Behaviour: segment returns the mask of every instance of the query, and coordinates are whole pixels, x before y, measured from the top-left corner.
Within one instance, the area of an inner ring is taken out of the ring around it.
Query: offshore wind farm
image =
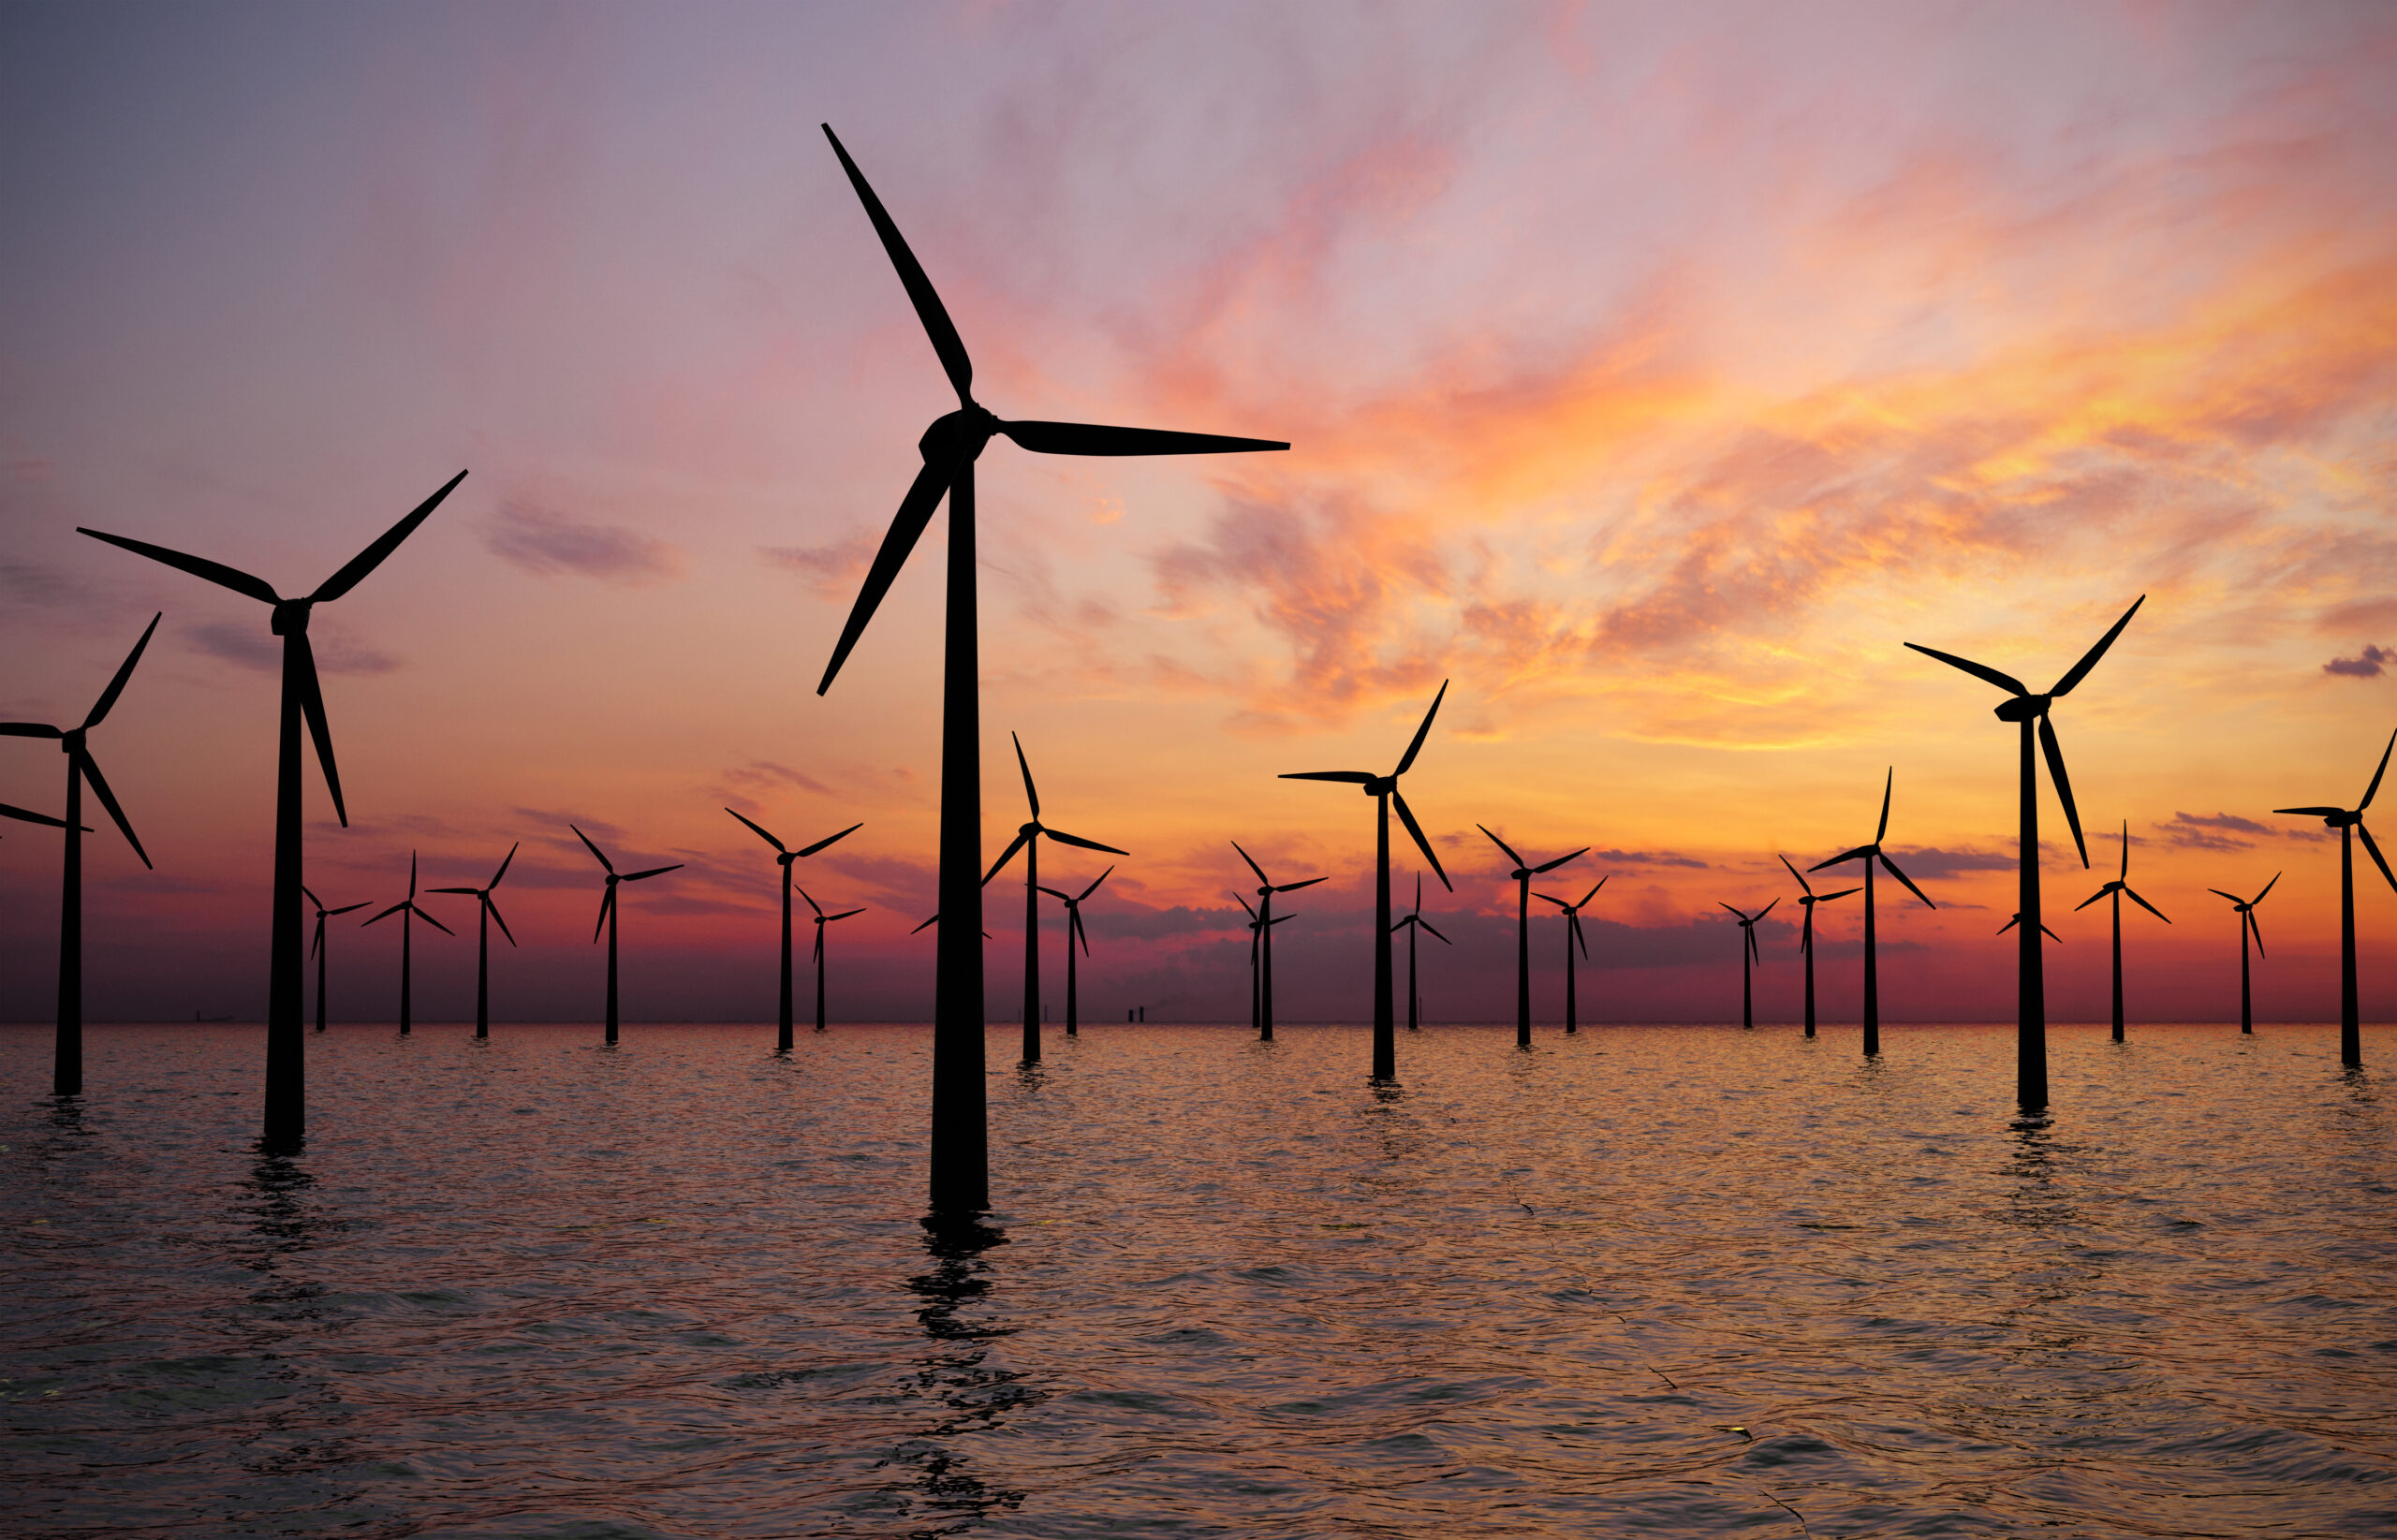
[[[2375,352],[2397,225],[2376,162],[2397,29],[2370,14],[1957,16],[1906,29],[1753,8],[1734,27],[1618,9],[1018,13],[929,6],[879,14],[594,12],[308,14],[269,38],[237,7],[0,17],[0,168],[25,213],[0,543],[0,1049],[9,1307],[0,1312],[0,1525],[14,1533],[2360,1533],[2383,1519],[2397,1448],[2386,1427],[2397,881],[2366,823],[2397,742],[2390,381]],[[2091,66],[2005,79],[2001,44]]]

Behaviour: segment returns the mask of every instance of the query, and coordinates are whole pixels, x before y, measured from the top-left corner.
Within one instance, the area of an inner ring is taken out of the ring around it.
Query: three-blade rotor
[[[1578,945],[1584,959],[1589,956],[1579,911],[1593,900],[1611,874],[1608,877],[1602,877],[1579,900],[1569,903],[1563,900],[1548,894],[1535,892],[1535,896],[1559,907],[1564,917],[1568,921],[1568,935]]]
[[[418,855],[412,851],[408,894],[406,899],[382,911],[360,924],[371,925],[393,915],[409,914],[423,919],[446,934],[455,934],[449,928],[416,903],[418,889]]]
[[[1803,919],[1799,946],[1801,953],[1811,953],[1814,924],[1814,906],[1861,891],[1860,887],[1824,894],[1816,894],[1804,876],[1784,855],[1778,857],[1801,888],[1801,895],[1798,901],[1801,906]]]
[[[1039,803],[1036,787],[1019,740],[1011,733],[1032,815],[1031,820],[1021,826],[1016,837],[980,880],[985,887],[1027,845],[1036,838],[1046,838],[1053,843],[1109,854],[1128,855],[1127,851],[1049,828],[1039,820]]]
[[[1760,953],[1754,927],[1766,917],[1778,902],[1777,897],[1753,916],[1718,900],[1718,905],[1735,916],[1744,933],[1744,942],[1750,960],[1760,963]]]
[[[2333,807],[2310,806],[2274,810],[2280,814],[2322,817],[2327,827],[2334,829],[2351,828],[2393,890],[2397,890],[2397,873],[2393,873],[2363,821],[2364,814],[2375,796],[2389,766],[2392,750],[2397,752],[2397,731],[2393,731],[2389,743],[2384,749],[2384,755],[2357,807],[2351,810]]]
[[[618,873],[606,855],[578,827],[570,825],[571,829],[606,871],[606,888],[599,909],[593,940],[596,943],[615,908],[617,888],[620,883],[644,880],[680,868],[685,863],[677,863],[628,873]]]
[[[1866,862],[1868,876],[1871,864],[1875,860],[1928,907],[1937,908],[1919,888],[1884,852],[1882,844],[1890,817],[1893,781],[1893,767],[1885,777],[1885,793],[1875,841],[1867,845],[1857,847],[1815,865],[1808,871],[1818,872],[1860,858]],[[1805,886],[1804,878],[1800,876],[1801,887]]]
[[[2226,899],[2243,917],[2243,923],[2246,931],[2252,934],[2259,955],[2264,955],[2264,946],[2254,911],[2276,884],[2281,873],[2277,873],[2253,900],[2242,900],[2237,895],[2218,888],[2208,888],[2212,892]]]
[[[154,615],[80,726],[63,729],[52,725],[19,722],[0,723],[0,735],[59,740],[70,762],[70,773],[81,775],[146,868],[153,865],[89,750],[86,734],[101,724],[117,700],[162,619],[162,612]],[[64,823],[27,814],[21,821],[54,823],[64,829]]]
[[[1070,895],[1059,889],[1042,886],[1039,890],[1060,900],[1066,906],[1069,919],[1069,948],[1076,940],[1080,941],[1084,956],[1091,953],[1080,909],[1081,903],[1092,895],[1115,869],[1111,864],[1095,879],[1078,895]]]
[[[1522,856],[1486,827],[1477,823],[1477,827],[1509,858],[1515,868],[1508,875],[1520,883],[1527,884],[1531,877],[1554,870],[1577,858],[1590,848],[1585,846],[1539,865],[1529,865]]]
[[[2117,878],[2105,884],[2095,893],[2075,907],[2075,912],[2084,909],[2111,894],[2120,893],[2168,924],[2171,923],[2167,916],[2127,886],[2127,867],[2129,845],[2126,818],[2123,823],[2121,834],[2122,845],[2121,861]]]
[[[430,890],[434,892],[474,896],[478,899],[478,906],[499,924],[504,935],[511,946],[516,946],[512,933],[492,896],[493,891],[501,883],[519,847],[517,843],[513,844],[489,884],[481,887],[439,887]]]
[[[303,885],[301,890],[316,909],[316,923],[312,942],[307,955],[314,957],[323,945],[329,917],[348,913],[368,906],[371,901],[363,901],[334,908],[328,908],[318,897]]]
[[[1279,778],[1358,785],[1368,797],[1389,796],[1401,822],[1445,887],[1454,891],[1436,855],[1396,785],[1410,769],[1423,746],[1445,695],[1448,682],[1444,680],[1411,741],[1397,765],[1387,776],[1354,770],[1284,773]]]

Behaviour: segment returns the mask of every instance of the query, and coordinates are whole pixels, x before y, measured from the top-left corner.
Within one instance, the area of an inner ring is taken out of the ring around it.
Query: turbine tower
[[[2323,817],[2326,826],[2340,830],[2342,856],[2342,1062],[2346,1066],[2360,1066],[2360,1008],[2355,936],[2352,840],[2358,836],[2393,890],[2397,892],[2397,879],[2362,820],[2388,767],[2391,750],[2397,750],[2397,732],[2393,732],[2381,761],[2356,809],[2349,810],[2329,807],[2304,807],[2275,810],[2282,814]],[[70,802],[69,820],[75,815]]]
[[[82,1093],[81,791],[86,781],[145,868],[152,865],[90,752],[86,735],[105,718],[123,691],[162,616],[155,614],[81,725],[71,728],[24,722],[0,723],[0,735],[59,740],[67,762],[66,815],[59,825],[65,830],[52,1094],[66,1097]],[[25,821],[40,821],[37,815],[26,814]]]
[[[1876,861],[1919,899],[1934,910],[1935,906],[1884,852],[1881,842],[1885,837],[1890,815],[1893,779],[1893,766],[1885,778],[1885,794],[1875,841],[1816,864],[1811,871],[1819,871],[1860,858],[1864,864],[1864,936],[1862,1002],[1863,1052],[1869,1056],[1879,1054],[1879,1028],[1875,910],[1874,873]],[[1808,968],[1811,975],[1811,948]]]
[[[569,826],[602,866],[606,873],[605,891],[595,928],[594,943],[603,928],[608,939],[606,998],[605,1043],[611,1047],[619,1042],[618,945],[617,924],[618,888],[621,883],[643,880],[681,868],[684,862],[619,874],[609,858],[577,826]]]
[[[1728,911],[1733,913],[1743,931],[1743,943],[1742,947],[1743,993],[1743,1030],[1753,1030],[1752,990],[1752,967],[1760,962],[1760,953],[1754,931],[1755,925],[1769,914],[1778,902],[1777,897],[1752,917],[1727,903],[1719,903]]]
[[[408,894],[405,900],[386,909],[363,923],[369,926],[396,913],[403,917],[403,948],[398,1027],[401,1035],[409,1035],[412,1024],[412,922],[415,917],[423,917],[430,924],[449,934],[455,934],[415,902],[418,887],[417,855],[412,850]]]
[[[1150,430],[997,418],[972,398],[972,364],[956,329],[926,275],[880,201],[827,124],[823,129],[861,202],[959,399],[959,409],[934,421],[917,446],[925,463],[904,498],[863,583],[816,693],[827,691],[945,496],[949,502],[939,854],[940,913],[950,917],[937,939],[930,1197],[937,1212],[978,1211],[988,1207],[987,1124],[984,1094],[982,956],[980,943],[980,807],[975,513],[976,461],[995,434],[1036,453],[1104,456],[1227,452],[1287,448],[1284,442]]]
[[[341,825],[347,825],[317,672],[306,633],[314,607],[341,598],[381,564],[440,504],[467,475],[463,470],[305,597],[286,600],[266,581],[221,564],[143,542],[84,528],[78,531],[272,605],[271,631],[283,638],[270,962],[263,1142],[271,1151],[295,1149],[305,1134],[305,1040],[303,1012],[301,884],[303,870],[301,739],[303,718]]]
[[[2168,924],[2172,923],[2149,902],[2126,886],[2129,844],[2126,818],[2123,823],[2121,862],[2117,879],[2109,882],[2076,908],[2076,913],[2103,898],[2110,898],[2112,953],[2111,1039],[2117,1043],[2125,1041],[2125,1019],[2122,957],[2121,900],[2125,896]]]
[[[1293,892],[1327,880],[1324,876],[1276,887],[1258,865],[1236,841],[1230,843],[1258,878],[1258,904],[1251,913],[1262,956],[1257,968],[1257,1024],[1260,1041],[1273,1041],[1274,1021],[1272,925],[1281,922],[1272,914],[1272,897],[1277,893]]]
[[[2019,912],[2037,920],[2041,915],[2038,860],[2037,779],[2035,735],[2086,870],[2089,861],[2058,741],[2050,718],[2053,703],[2079,684],[2121,634],[2145,600],[2143,594],[2048,693],[2034,695],[2013,676],[1955,655],[1910,642],[1904,645],[2007,691],[2012,697],[1993,709],[2000,720],[2019,724],[2020,835],[2019,840]],[[2048,1101],[2043,961],[2037,930],[2025,925],[2018,952],[2018,1103],[2026,1111],[2044,1109]]]
[[[1067,990],[1066,1030],[1069,1037],[1078,1036],[1078,974],[1074,946],[1079,940],[1083,955],[1088,955],[1089,947],[1080,908],[1081,902],[1094,893],[1114,869],[1111,865],[1078,895],[1069,895],[1059,889],[1044,887],[1040,889],[1062,901],[1068,915],[1067,954]]]
[[[1392,929],[1405,929],[1408,932],[1407,966],[1408,998],[1407,1028],[1411,1032],[1419,1031],[1420,1004],[1417,969],[1417,931],[1428,932],[1444,945],[1453,945],[1420,915],[1421,887],[1419,873],[1417,877],[1414,910],[1395,923]]]
[[[367,906],[371,901],[363,901],[336,908],[327,908],[314,893],[303,886],[302,893],[316,910],[314,933],[309,953],[318,961],[317,974],[315,1029],[318,1034],[326,1031],[327,962],[330,955],[326,942],[328,917],[348,913]]]
[[[1816,904],[1834,901],[1862,890],[1856,887],[1818,896],[1815,894],[1805,877],[1785,856],[1781,856],[1782,862],[1801,887],[1801,903],[1804,916],[1800,945],[1803,961],[1804,981],[1804,1036],[1810,1040],[1816,1035],[1816,1021],[1814,957],[1814,909]]]
[[[2230,902],[2241,921],[2242,959],[2242,1000],[2241,1023],[2243,1035],[2253,1035],[2248,939],[2252,931],[2257,955],[2260,958],[2265,955],[2258,924],[2253,913],[2276,884],[2281,873],[2277,873],[2254,899],[2242,901],[2234,894],[2216,888],[2208,889]]]
[[[1531,1046],[1528,932],[1528,906],[1531,878],[1563,866],[1587,851],[1587,846],[1537,866],[1529,865],[1514,849],[1482,825],[1476,825],[1514,864],[1510,874],[1519,887],[1518,938],[1517,1046],[1523,1049]]]
[[[1394,1004],[1392,999],[1391,908],[1390,892],[1389,814],[1394,802],[1402,823],[1446,888],[1454,889],[1397,786],[1398,780],[1410,769],[1424,743],[1448,684],[1445,679],[1410,744],[1394,770],[1385,776],[1363,771],[1291,772],[1279,778],[1354,784],[1376,801],[1376,875],[1373,1080],[1395,1078]]]
[[[1565,953],[1566,968],[1566,1034],[1577,1034],[1576,966],[1575,948],[1578,943],[1583,961],[1588,957],[1586,941],[1580,919],[1580,910],[1592,901],[1609,879],[1603,876],[1581,900],[1571,903],[1542,892],[1536,896],[1559,907],[1566,923]]]
[[[795,882],[793,865],[796,860],[811,857],[861,828],[861,822],[797,851],[789,850],[774,836],[748,818],[728,808],[725,810],[774,848],[780,874],[781,938],[777,1051],[787,1053],[793,1049],[792,918],[790,897]]]
[[[1099,852],[1125,855],[1129,852],[1048,828],[1039,820],[1040,802],[1019,740],[1011,732],[1031,814],[1013,841],[980,880],[987,886],[1021,849],[1026,853],[1026,874],[1022,1063],[1038,1063],[1041,1057],[1038,924],[1037,842],[1044,837],[1055,843]],[[1071,939],[1069,934],[1068,946],[1070,963]]]
[[[491,923],[496,918],[511,948],[517,945],[492,896],[511,863],[518,845],[512,843],[510,850],[488,885],[481,887],[457,887],[435,888],[432,892],[473,896],[478,900],[479,922],[476,1037],[479,1040],[489,1037],[488,980],[488,935]]]

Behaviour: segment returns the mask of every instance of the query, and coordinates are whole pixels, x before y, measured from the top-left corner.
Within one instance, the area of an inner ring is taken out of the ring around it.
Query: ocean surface
[[[650,1536],[2375,1535],[2397,1533],[2397,1031],[2367,1029],[2363,1072],[2342,1072],[2331,1027],[2135,1027],[2122,1047],[2096,1027],[2054,1031],[2052,1121],[2016,1120],[2009,1028],[1889,1028],[1880,1063],[1861,1063],[1852,1025],[1807,1043],[1794,1027],[1544,1029],[1529,1052],[1490,1026],[1402,1033],[1400,1086],[1370,1088],[1364,1029],[1288,1025],[1270,1047],[1233,1028],[1096,1025],[1020,1073],[1013,1027],[991,1031],[993,1210],[981,1232],[934,1237],[919,1224],[929,1034],[919,1027],[838,1027],[778,1059],[766,1028],[629,1025],[612,1051],[592,1028],[336,1028],[311,1042],[311,1141],[296,1159],[256,1154],[262,1028],[96,1027],[81,1104],[47,1099],[48,1029],[1,1028],[0,1531],[13,1536]]]

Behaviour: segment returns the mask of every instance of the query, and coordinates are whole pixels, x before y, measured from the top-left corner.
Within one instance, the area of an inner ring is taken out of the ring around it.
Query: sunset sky
[[[880,6],[9,6],[0,21],[0,718],[78,722],[154,609],[160,636],[92,747],[157,865],[145,872],[95,809],[87,864],[88,1010],[96,1020],[264,1012],[276,682],[265,608],[74,534],[82,524],[214,557],[303,593],[462,467],[466,483],[383,568],[314,623],[352,825],[341,830],[310,766],[309,885],[332,903],[400,898],[412,848],[430,886],[478,883],[522,841],[499,899],[524,948],[493,961],[496,1016],[596,1019],[597,875],[569,820],[632,864],[688,863],[625,894],[625,1009],[631,1019],[757,1019],[773,1009],[774,865],[728,804],[797,843],[865,823],[801,874],[826,908],[868,907],[833,934],[836,1017],[928,1016],[940,636],[940,519],[828,697],[813,689],[932,418],[955,403],[817,124],[839,130],[946,298],[995,412],[1288,438],[1289,454],[1124,462],[1039,458],[994,442],[979,475],[986,845],[995,856],[1024,814],[1007,732],[1021,732],[1054,825],[1133,852],[1088,908],[1087,1015],[1226,1020],[1246,1010],[1239,840],[1281,880],[1328,874],[1280,933],[1283,1015],[1354,1020],[1369,1012],[1371,806],[1349,788],[1275,780],[1285,770],[1388,767],[1444,678],[1448,701],[1406,789],[1457,884],[1425,911],[1458,945],[1425,962],[1435,1019],[1511,1017],[1514,889],[1479,821],[1538,858],[1593,846],[1541,887],[1591,905],[1584,1013],[1635,1020],[1737,1019],[1738,929],[1717,905],[1785,902],[1761,930],[1760,1016],[1795,1018],[1800,976],[1785,852],[1802,867],[1870,838],[1885,769],[1897,771],[1890,850],[1942,907],[1884,902],[1883,1010],[1897,1021],[2011,1017],[2015,741],[1993,689],[1901,646],[1940,646],[2048,685],[2140,594],[2143,611],[2055,718],[2091,842],[2086,873],[2044,788],[2053,1016],[2104,1016],[2105,908],[2069,909],[2111,876],[2127,818],[2134,886],[2175,922],[2125,919],[2135,1018],[2236,1019],[2238,931],[2215,888],[2261,888],[2260,1019],[2336,1018],[2338,844],[2274,806],[2356,799],[2397,720],[2397,13],[2379,6],[884,5]],[[58,839],[0,825],[0,1017],[42,1019],[54,997]],[[399,940],[390,925],[335,932],[335,1018],[389,1019]],[[419,1016],[472,1016],[472,906],[427,900],[463,939],[417,933]],[[2358,855],[2366,1019],[2397,1018],[2397,897]],[[0,801],[58,812],[65,764],[51,743],[0,740]],[[987,904],[993,1017],[1017,999],[1022,887],[1001,879]],[[1854,1014],[1860,900],[1825,910],[1825,1013]],[[1538,905],[1537,1013],[1561,1015],[1561,924]],[[1080,887],[1105,861],[1058,851],[1042,871]]]

